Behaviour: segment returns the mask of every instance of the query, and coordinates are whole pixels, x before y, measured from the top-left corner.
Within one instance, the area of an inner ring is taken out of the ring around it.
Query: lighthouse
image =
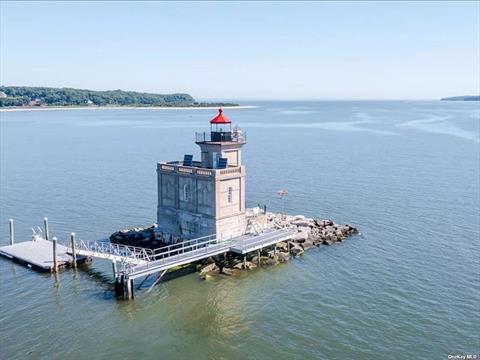
[[[197,161],[192,154],[185,154],[182,160],[163,162],[157,163],[158,196],[157,219],[159,231],[168,236],[179,237],[183,239],[189,239],[216,234],[217,238],[226,239],[244,235],[246,227],[245,189],[245,167],[242,163],[242,148],[246,143],[246,134],[237,126],[232,127],[232,123],[220,108],[217,115],[210,122],[210,131],[195,133],[195,142],[200,148],[200,156]]]

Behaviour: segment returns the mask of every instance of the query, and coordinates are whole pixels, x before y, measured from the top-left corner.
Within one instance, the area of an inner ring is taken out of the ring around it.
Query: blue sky
[[[430,99],[453,95],[478,94],[480,89],[480,2],[275,2],[27,2],[1,1],[0,81],[2,85],[19,85],[85,88],[98,90],[119,89],[165,93],[187,92],[200,99]]]

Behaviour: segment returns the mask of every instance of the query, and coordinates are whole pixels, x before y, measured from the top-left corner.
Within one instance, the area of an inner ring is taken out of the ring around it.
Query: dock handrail
[[[286,237],[290,236],[296,233],[296,231],[285,231],[285,229],[273,229],[267,232],[262,231],[255,237],[248,238],[244,238],[236,242],[236,246],[240,245],[242,247],[247,247],[252,248],[258,246],[263,246],[271,240],[277,239],[278,234],[285,234]]]
[[[174,251],[180,251],[185,252],[185,250],[189,251],[201,247],[207,246],[207,245],[217,241],[216,234],[213,234],[205,236],[177,243],[168,245],[158,248],[152,250],[154,256],[168,254]]]
[[[224,241],[217,239],[216,234],[212,234],[205,236],[169,245],[154,249],[145,248],[99,241],[85,241],[78,239],[75,243],[75,248],[78,253],[83,253],[88,256],[107,258],[119,258],[124,262],[131,262],[135,263],[144,262],[151,262],[160,259],[168,258],[180,254],[186,253],[217,244]],[[66,243],[65,246],[70,249],[72,244]]]
[[[215,237],[214,239],[208,240],[201,243],[187,246],[192,250],[181,252],[182,248],[174,249],[155,255],[156,260],[146,262],[140,265],[128,264],[125,269],[127,273],[142,273],[143,271],[147,271],[152,268],[159,268],[165,265],[181,264],[205,258],[211,255],[212,256],[226,250],[227,252],[230,247],[231,240],[222,240]],[[197,238],[192,240],[198,240]]]
[[[77,252],[84,252],[92,256],[100,254],[105,255],[102,257],[118,257],[124,259],[126,262],[131,261],[140,262],[153,260],[153,250],[149,249],[125,245],[104,242],[94,241],[89,241],[77,240],[75,243],[75,248]],[[66,245],[71,248],[70,244]]]

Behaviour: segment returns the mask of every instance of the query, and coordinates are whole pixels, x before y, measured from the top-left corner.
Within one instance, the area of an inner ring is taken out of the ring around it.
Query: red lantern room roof
[[[210,121],[211,124],[230,124],[231,122],[229,118],[223,115],[223,109],[220,108],[218,111],[219,112],[218,115],[211,120]]]

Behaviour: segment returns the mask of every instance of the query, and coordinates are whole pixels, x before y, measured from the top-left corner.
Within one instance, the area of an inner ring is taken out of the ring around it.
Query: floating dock
[[[50,241],[42,239],[37,239],[34,241],[28,241],[17,243],[11,245],[0,247],[0,255],[9,258],[14,261],[24,264],[29,267],[39,271],[45,272],[54,271],[53,243]],[[69,265],[73,263],[73,257],[68,253],[68,248],[58,244],[57,247],[57,254],[56,258],[58,267],[61,267]]]

